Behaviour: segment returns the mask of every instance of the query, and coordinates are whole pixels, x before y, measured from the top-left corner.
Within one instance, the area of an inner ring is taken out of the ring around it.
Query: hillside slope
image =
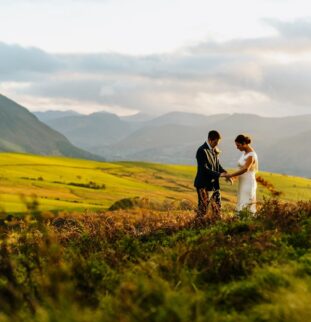
[[[0,151],[9,151],[29,153],[44,155],[60,155],[79,158],[96,159],[101,159],[95,155],[80,149],[71,144],[66,137],[52,129],[45,124],[41,122],[31,113],[27,109],[4,96],[0,94]]]
[[[75,209],[79,210],[90,209],[107,209],[117,202],[125,198],[133,201],[136,197],[150,203],[155,207],[165,210],[178,207],[195,209],[197,202],[196,192],[193,186],[193,180],[197,168],[193,166],[169,165],[139,162],[118,162],[112,163],[56,157],[48,157],[9,153],[0,153],[0,208],[6,211],[23,212],[26,207],[25,201],[31,202],[34,195],[41,209]],[[282,192],[281,198],[288,201],[305,200],[311,199],[311,185],[308,179],[269,173],[259,173],[263,178],[273,184],[277,190]],[[232,186],[222,181],[222,197],[224,205],[233,208],[235,203],[237,184]],[[266,188],[259,186],[258,193],[259,201],[271,194]],[[21,199],[21,195],[25,196],[26,200]]]

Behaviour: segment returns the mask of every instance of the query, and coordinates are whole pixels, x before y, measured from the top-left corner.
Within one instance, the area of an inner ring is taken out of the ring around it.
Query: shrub
[[[9,321],[159,321],[308,321],[310,317],[311,283],[310,236],[311,208],[310,203],[285,204],[271,199],[263,204],[256,218],[247,215],[243,219],[229,216],[203,227],[196,227],[191,224],[195,214],[188,211],[157,211],[139,207],[101,213],[40,213],[32,205],[24,216],[4,216],[0,224],[0,321]]]

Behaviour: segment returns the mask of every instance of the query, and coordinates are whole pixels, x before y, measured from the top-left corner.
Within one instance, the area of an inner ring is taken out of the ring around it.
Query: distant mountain
[[[311,152],[308,146],[310,141],[309,132],[311,121],[311,115],[279,118],[266,118],[255,115],[241,114],[228,115],[212,116],[204,116],[198,121],[196,126],[172,124],[171,114],[166,121],[164,116],[160,119],[147,122],[145,127],[139,129],[120,141],[110,145],[92,150],[97,153],[106,155],[109,159],[138,160],[153,161],[167,163],[181,163],[194,164],[196,150],[205,140],[209,131],[213,129],[219,130],[223,137],[220,147],[222,151],[221,158],[223,165],[227,167],[235,167],[240,154],[236,148],[234,142],[235,137],[241,133],[250,134],[253,138],[253,145],[260,157],[260,168],[264,170],[301,175],[311,178],[311,168],[307,163],[311,158]],[[292,153],[289,149],[289,145],[300,147],[296,150],[303,152],[304,157],[300,158],[300,153]],[[188,123],[185,119],[181,118],[182,123]],[[192,119],[188,124],[194,124]],[[161,123],[161,125],[153,125]]]
[[[231,116],[226,118],[215,124],[219,130],[225,135],[229,135],[243,133],[250,133],[255,139],[273,140],[276,138],[290,137],[297,134],[310,129],[311,125],[311,115],[305,115],[285,117],[263,117],[252,114],[232,114]]]
[[[41,122],[31,113],[25,108],[6,97],[0,94],[0,151],[22,152],[43,155],[61,155],[71,157],[91,159],[98,159],[99,157],[74,146],[62,135]]]
[[[150,126],[144,127],[134,132],[119,142],[106,146],[96,148],[92,150],[101,155],[107,155],[108,158],[115,160],[119,159],[124,160],[140,160],[147,161],[152,160],[156,162],[175,163],[193,163],[193,153],[191,156],[181,157],[180,153],[176,153],[179,151],[183,154],[183,150],[186,144],[196,147],[200,139],[202,132],[202,128],[195,128],[188,126],[173,124],[172,125],[166,124],[167,125],[155,126]]]
[[[148,114],[142,113],[138,113],[133,115],[128,116],[124,116],[120,117],[120,119],[125,121],[132,122],[142,122],[150,120],[154,118],[154,116]]]
[[[72,143],[84,148],[90,148],[110,144],[122,139],[128,135],[131,131],[131,126],[128,122],[123,121],[117,116],[110,113],[99,112],[88,115],[79,115],[69,116],[57,119],[44,121],[46,124],[58,131],[67,137]]]
[[[75,144],[97,154],[102,155],[111,160],[139,160],[169,163],[177,163],[194,164],[196,149],[206,140],[208,132],[213,129],[218,130],[223,136],[220,147],[222,151],[221,158],[223,165],[227,167],[235,167],[240,153],[235,147],[234,140],[237,135],[243,133],[250,134],[253,138],[253,144],[259,156],[261,169],[264,170],[311,177],[311,167],[306,164],[297,153],[292,153],[289,149],[289,145],[297,146],[297,151],[301,149],[304,153],[304,160],[310,160],[311,152],[308,146],[310,139],[308,135],[311,127],[311,115],[306,115],[286,117],[263,117],[251,114],[230,114],[202,115],[193,113],[171,112],[155,118],[143,121],[118,117],[112,114],[81,116],[68,117],[47,122],[52,127],[58,130],[69,138]]]
[[[74,111],[70,110],[65,111],[49,110],[50,111],[40,112],[42,111],[33,112],[34,115],[41,121],[45,122],[45,121],[57,119],[69,116],[80,115],[82,115]]]
[[[229,114],[219,114],[208,116],[199,114],[191,113],[181,112],[175,111],[177,112],[171,112],[158,117],[151,120],[146,125],[158,126],[170,124],[175,124],[187,126],[204,126],[209,125],[215,122],[225,119],[231,115]]]
[[[311,130],[310,130],[288,138],[284,138],[279,140],[264,151],[262,156],[265,161],[266,167],[272,171],[276,171],[284,173],[294,173],[298,175],[308,177],[311,179],[311,155],[310,150],[311,134]],[[311,188],[311,182],[310,184],[310,190]]]

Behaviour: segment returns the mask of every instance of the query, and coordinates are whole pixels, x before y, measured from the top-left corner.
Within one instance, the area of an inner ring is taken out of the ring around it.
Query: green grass
[[[126,198],[140,197],[161,202],[165,200],[178,201],[185,199],[195,204],[197,198],[193,183],[196,167],[192,166],[168,165],[139,162],[119,162],[109,163],[58,157],[49,157],[12,153],[0,153],[0,209],[9,212],[17,212],[24,211],[26,207],[21,195],[29,201],[35,197],[39,204],[39,209],[44,210],[67,209],[77,210],[88,209],[100,209],[105,210],[118,200]],[[311,199],[311,185],[309,179],[268,173],[260,173],[258,174],[273,184],[275,188],[283,193],[281,198],[286,201],[307,200]],[[225,204],[234,205],[237,184],[231,186],[222,181],[223,200]],[[91,181],[98,185],[104,185],[104,189],[97,189],[75,186],[71,183],[88,185]],[[267,189],[259,186],[258,193],[258,199],[269,196]]]

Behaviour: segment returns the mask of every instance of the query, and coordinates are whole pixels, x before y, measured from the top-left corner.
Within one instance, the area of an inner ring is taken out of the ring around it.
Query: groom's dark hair
[[[212,141],[217,140],[215,139],[219,140],[221,139],[221,135],[219,134],[220,133],[214,130],[213,130],[209,132],[208,135],[208,139]]]

